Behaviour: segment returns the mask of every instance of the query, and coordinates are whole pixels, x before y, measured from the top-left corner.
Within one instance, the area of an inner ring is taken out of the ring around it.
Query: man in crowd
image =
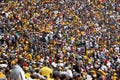
[[[18,62],[14,67],[10,73],[9,78],[9,80],[25,80],[25,73],[22,67],[23,67],[24,61],[24,60],[25,59],[22,58],[18,59]]]

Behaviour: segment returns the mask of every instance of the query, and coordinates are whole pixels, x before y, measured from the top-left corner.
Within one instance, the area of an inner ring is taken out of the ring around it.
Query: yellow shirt
[[[6,77],[1,71],[0,74],[0,78],[5,78]]]
[[[28,50],[28,49],[29,48],[27,44],[24,48],[25,51]]]
[[[112,80],[117,80],[117,77],[116,76],[112,76]]]
[[[49,67],[46,66],[46,67],[41,68],[40,72],[42,75],[48,77],[46,78],[50,78],[50,73],[51,75],[52,71]]]
[[[27,57],[28,60],[32,60],[32,55],[30,54],[28,54]]]
[[[74,37],[71,36],[70,39],[71,41],[74,40]]]
[[[47,80],[55,80],[52,78],[47,78]]]
[[[83,35],[85,35],[85,32],[83,31],[80,33]]]

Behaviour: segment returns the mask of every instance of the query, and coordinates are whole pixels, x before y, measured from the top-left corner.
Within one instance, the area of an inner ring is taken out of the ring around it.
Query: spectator
[[[62,78],[66,79],[70,79],[72,78],[76,80],[83,79],[99,79],[97,80],[104,79],[115,79],[120,78],[120,72],[119,68],[120,58],[120,29],[119,24],[120,26],[120,21],[119,10],[120,12],[119,0],[2,0],[0,3],[0,66],[2,74],[4,74],[7,78],[10,71],[14,72],[15,67],[17,66],[21,69],[22,67],[16,64],[19,58],[24,58],[26,62],[24,64],[23,68],[22,72],[25,72],[27,78],[31,78],[38,79],[40,78],[45,79],[45,77],[48,79],[58,79]],[[58,71],[58,75],[54,76],[54,71]],[[49,63],[49,67],[45,62]],[[53,77],[51,76],[53,72]]]
[[[15,65],[15,67],[11,72],[9,78],[11,80],[25,80],[25,74],[22,68],[24,63],[24,59],[23,58],[19,58],[21,59],[18,59],[18,64]]]

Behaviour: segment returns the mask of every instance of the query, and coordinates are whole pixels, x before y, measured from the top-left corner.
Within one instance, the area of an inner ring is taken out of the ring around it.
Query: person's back
[[[24,60],[23,59],[19,59],[18,62],[17,66],[16,64],[15,66],[10,73],[9,78],[11,80],[25,80],[25,74],[22,68],[22,66],[24,62]]]
[[[49,67],[45,66],[46,67],[41,68],[40,73],[44,76],[48,78],[49,78],[51,73],[52,73],[52,71]]]
[[[22,68],[18,65],[14,66],[16,67],[11,71],[10,78],[10,80],[23,80],[26,79],[22,76],[24,76],[24,72]]]

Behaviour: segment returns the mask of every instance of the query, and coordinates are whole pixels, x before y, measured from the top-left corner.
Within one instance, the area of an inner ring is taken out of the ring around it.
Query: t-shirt
[[[41,67],[40,73],[44,76],[48,78],[49,78],[51,73],[52,73],[52,70],[48,67],[43,67],[42,69]]]
[[[17,64],[10,74],[10,80],[25,80],[25,74],[22,68],[18,65]]]
[[[5,79],[6,77],[1,71],[0,74],[0,79]]]

